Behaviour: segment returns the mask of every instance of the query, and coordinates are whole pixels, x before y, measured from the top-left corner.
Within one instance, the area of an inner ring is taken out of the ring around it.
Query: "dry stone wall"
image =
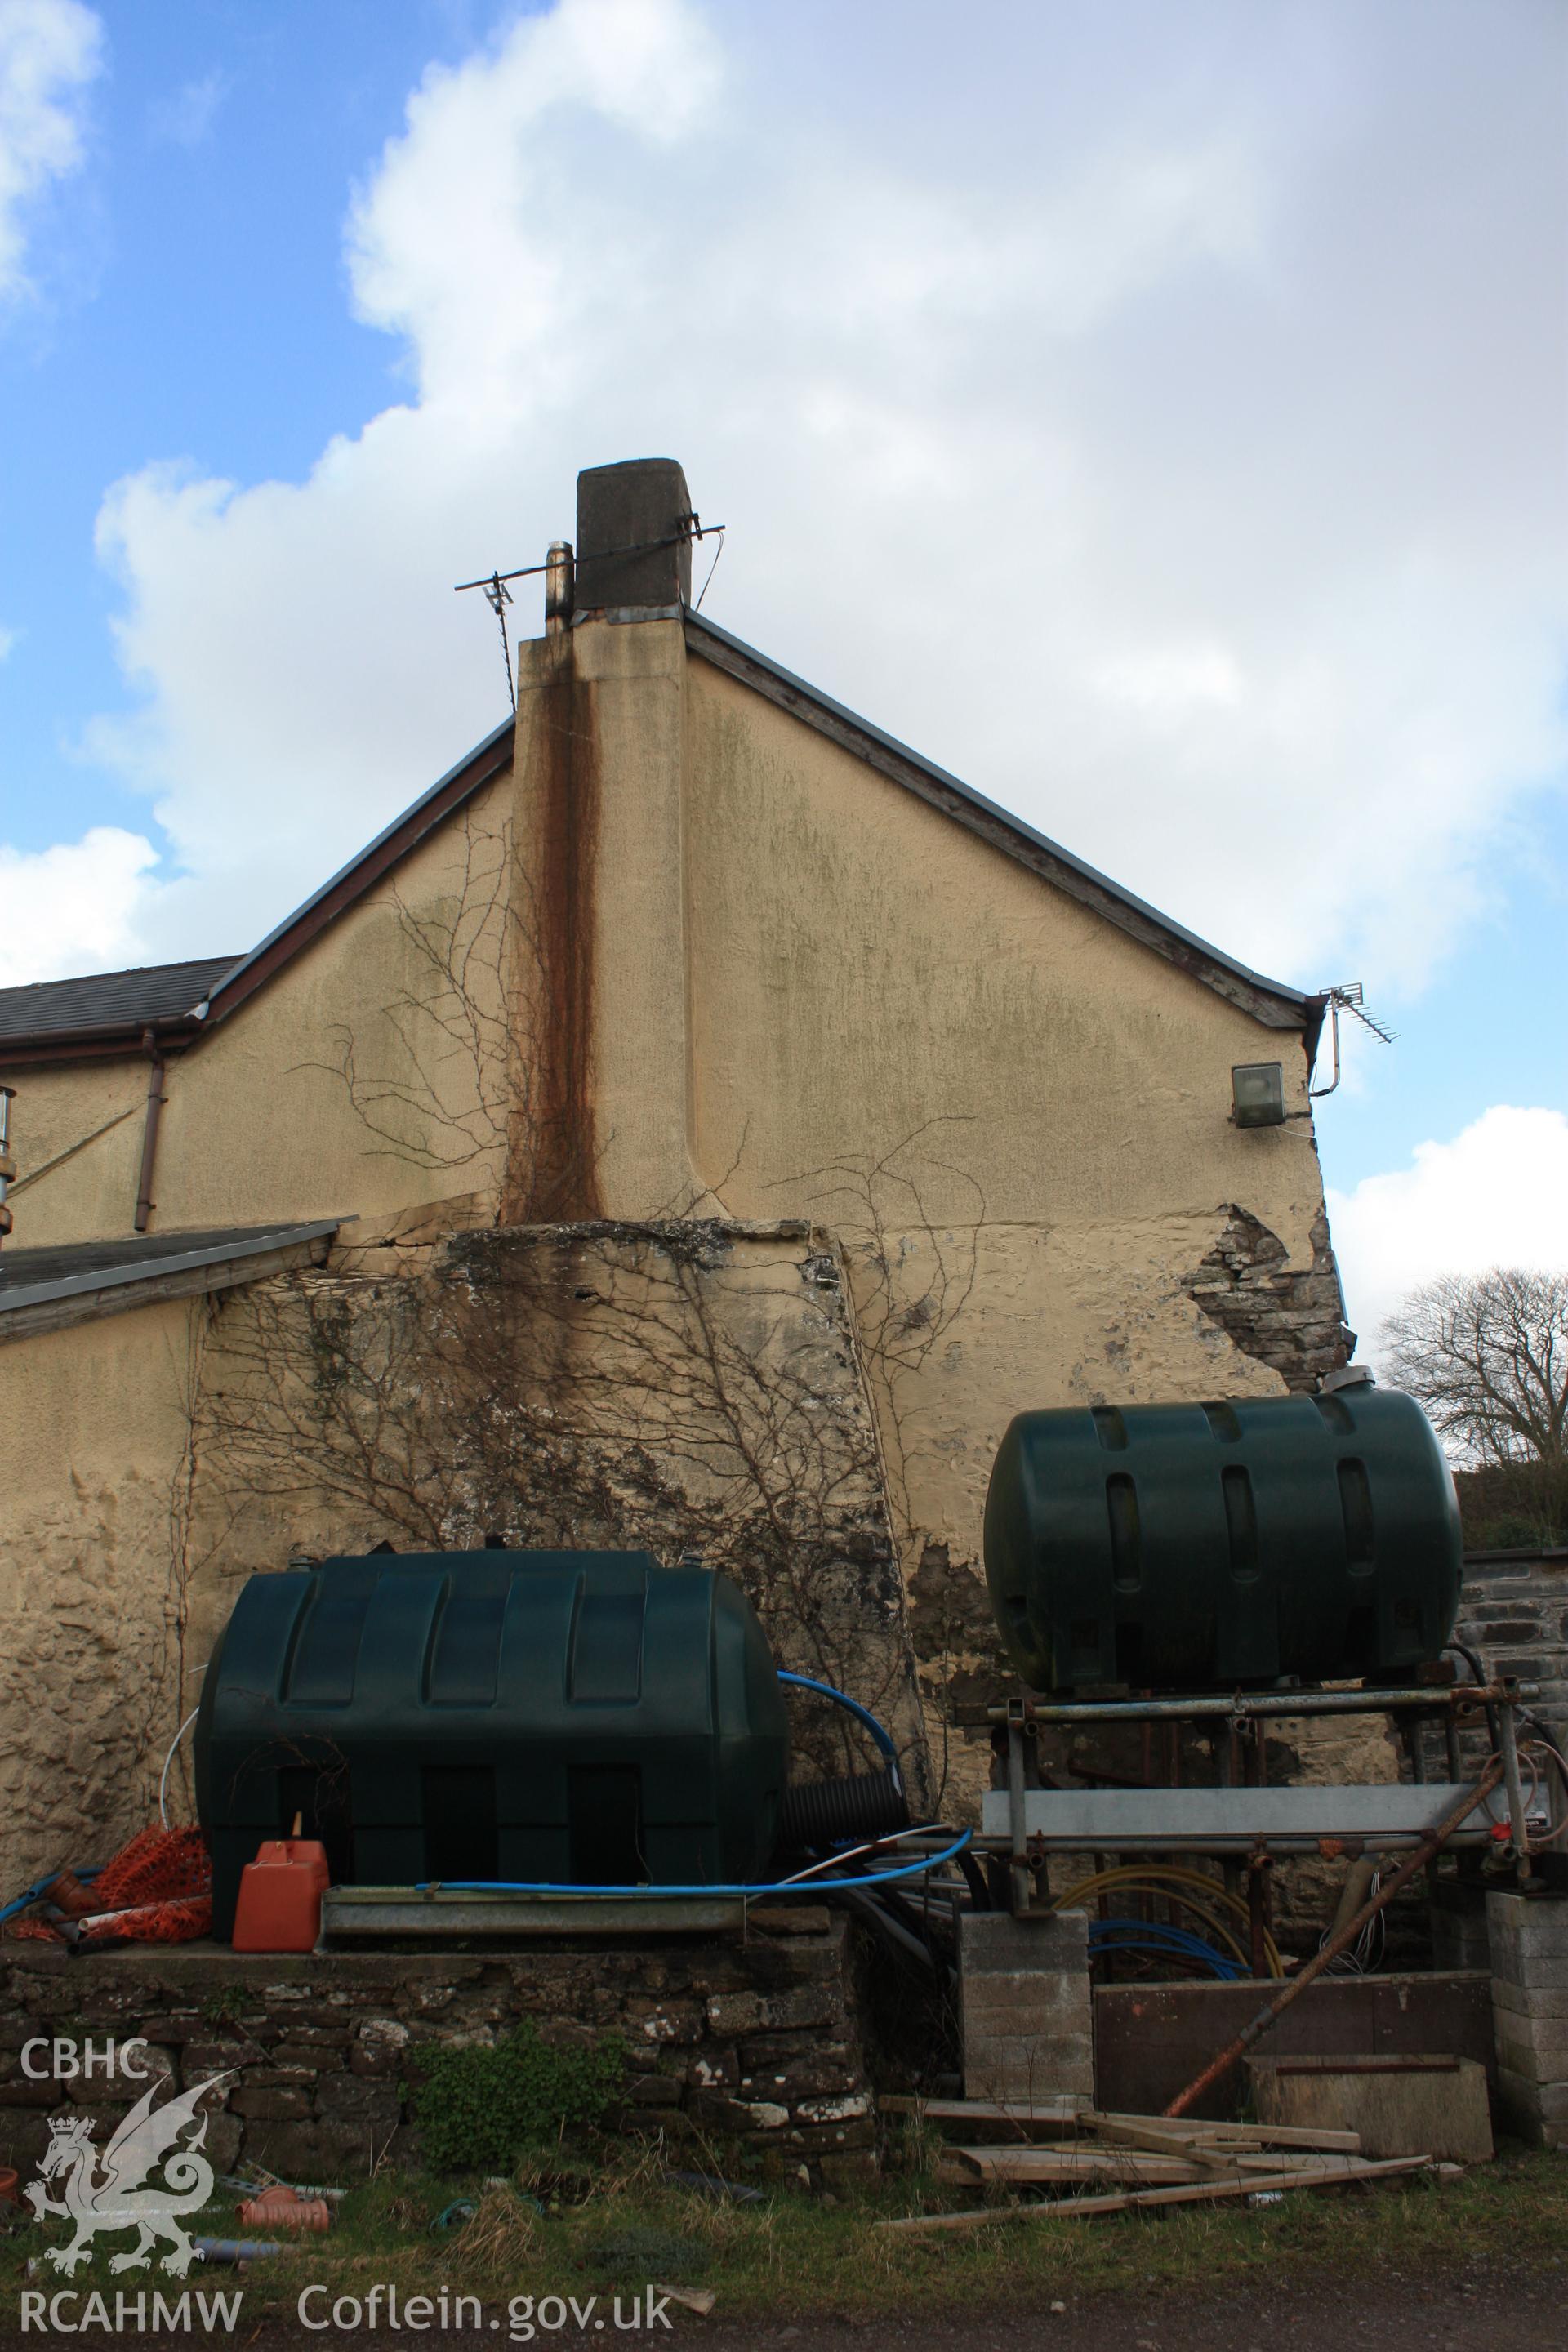
[[[626,2048],[626,2099],[613,2123],[627,2132],[661,2133],[677,2147],[733,2148],[766,2178],[806,2172],[821,2187],[876,2175],[876,2131],[846,1921],[819,1906],[754,1907],[743,1939],[649,1938],[637,1948],[561,1941],[500,1954],[365,1953],[257,1958],[209,1947],[126,1951],[72,1960],[58,1946],[0,1946],[0,2160],[28,2175],[47,2141],[51,2115],[88,2112],[99,2117],[99,2141],[146,2085],[125,2078],[31,2081],[20,2058],[30,2040],[147,2041],[150,2064],[175,2091],[226,2073],[227,2088],[213,2097],[205,2148],[220,2172],[259,2164],[292,2180],[350,2186],[381,2161],[417,2167],[422,2150],[410,2101],[426,2050],[493,2042],[527,2019],[548,2042],[577,2044],[614,2034]]]

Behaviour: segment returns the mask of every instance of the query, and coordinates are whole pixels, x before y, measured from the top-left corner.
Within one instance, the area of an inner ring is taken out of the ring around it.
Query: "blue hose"
[[[1191,1958],[1199,1961],[1224,1980],[1235,1980],[1244,1973],[1237,1963],[1207,1940],[1185,1929],[1129,1916],[1090,1921],[1089,1937],[1091,1953],[1098,1955],[1114,1950],[1144,1950],[1160,1957]]]
[[[785,1670],[776,1670],[779,1683],[807,1690],[828,1698],[857,1718],[868,1731],[888,1762],[889,1774],[896,1787],[901,1788],[896,1748],[890,1734],[873,1714],[858,1701],[825,1682]]]
[[[0,1907],[0,1924],[7,1921],[44,1897],[47,1888],[61,1873],[58,1865],[21,1895]],[[69,1866],[77,1879],[85,1884],[99,1875],[101,1865]]]
[[[821,1877],[760,1884],[636,1885],[585,1885],[582,1884],[457,1880],[417,1883],[416,1892],[444,1891],[573,1896],[603,1896],[657,1900],[673,1897],[745,1897],[831,1890],[841,1887],[863,1889],[920,1875],[956,1857],[969,1846],[973,1832],[967,1830],[948,1847],[936,1853],[892,1869],[850,1877]]]

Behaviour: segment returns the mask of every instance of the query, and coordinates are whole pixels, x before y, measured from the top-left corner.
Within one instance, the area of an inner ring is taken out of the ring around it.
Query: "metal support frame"
[[[1450,1684],[1383,1689],[1374,1685],[1342,1690],[1314,1688],[1205,1694],[1173,1697],[1055,1702],[1025,1693],[999,1702],[955,1705],[952,1719],[958,1727],[979,1727],[1007,1722],[1016,1715],[1021,1724],[1043,1727],[1122,1721],[1277,1718],[1324,1714],[1427,1712],[1436,1717],[1477,1714],[1487,1706],[1532,1703],[1541,1697],[1540,1685],[1533,1682],[1499,1676],[1487,1685]]]
[[[1532,1874],[1530,1863],[1525,1804],[1518,1750],[1513,1706],[1505,1705],[1497,1709],[1500,1745],[1508,1799],[1510,1849],[1521,1885],[1528,1884]]]
[[[1032,1904],[1033,1887],[1028,1858],[1023,1717],[1009,1711],[1007,1721],[1007,1785],[1009,1824],[1009,1906],[1016,1916],[1026,1912]]]
[[[1298,1690],[1061,1702],[1019,1694],[997,1703],[956,1708],[955,1720],[1005,1728],[1005,1787],[988,1798],[980,1845],[1007,1855],[1009,1902],[1017,1916],[1035,1911],[1034,1874],[1048,1853],[1195,1853],[1226,1858],[1227,1882],[1245,1856],[1255,1967],[1259,1966],[1268,1906],[1268,1870],[1281,1853],[1375,1853],[1427,1843],[1436,1820],[1469,1792],[1480,1802],[1462,1769],[1459,1732],[1490,1712],[1498,1723],[1499,1778],[1506,1790],[1510,1853],[1521,1885],[1532,1875],[1514,1710],[1539,1696],[1536,1684],[1500,1676],[1483,1685],[1436,1684],[1394,1689]],[[1265,1727],[1271,1718],[1382,1713],[1398,1718],[1411,1760],[1410,1784],[1267,1787]],[[1026,1743],[1040,1729],[1090,1725],[1142,1726],[1146,1761],[1153,1758],[1153,1726],[1168,1726],[1167,1786],[1078,1790],[1032,1788]],[[1184,1721],[1207,1724],[1214,1733],[1218,1787],[1178,1786],[1179,1726]],[[1447,1780],[1429,1781],[1421,1732],[1434,1719],[1442,1722]],[[1496,1842],[1490,1820],[1447,1828],[1445,1843],[1487,1845]],[[1548,1777],[1548,1811],[1555,1820],[1565,1799]]]

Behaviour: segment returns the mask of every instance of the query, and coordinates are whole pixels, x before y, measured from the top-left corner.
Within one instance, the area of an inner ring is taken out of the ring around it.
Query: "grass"
[[[386,2173],[348,2193],[330,2237],[307,2239],[244,2274],[247,2320],[292,2313],[300,2287],[318,2281],[334,2294],[363,2295],[373,2283],[395,2283],[401,2296],[465,2293],[494,2305],[516,2294],[633,2294],[648,2281],[710,2287],[722,2317],[872,2316],[917,2307],[926,2314],[1091,2297],[1135,2286],[1140,2294],[1236,2289],[1267,2270],[1270,2289],[1326,2266],[1454,2273],[1472,2263],[1568,2266],[1568,2160],[1514,2152],[1446,2186],[1426,2177],[1354,2189],[1291,2195],[1268,2209],[1189,2208],[1090,2221],[1051,2220],[963,2233],[900,2236],[876,2231],[879,2218],[969,2201],[922,2175],[889,2179],[852,2200],[828,2205],[800,2189],[774,2189],[762,2205],[738,2205],[665,2184],[651,2152],[621,2150],[580,2173],[527,2165],[505,2189]],[[51,2270],[26,2280],[26,2256],[63,2240],[63,2224],[13,2230],[0,2247],[0,2289],[67,2284]],[[68,2282],[80,2290],[167,2286],[157,2271],[110,2276],[107,2258],[129,2242],[117,2238]],[[239,2235],[233,2198],[221,2199],[200,2218],[198,2234]],[[466,2224],[437,2236],[431,2224],[453,2198],[467,2192],[479,2209]],[[236,2284],[235,2273],[212,2271],[192,2283]]]

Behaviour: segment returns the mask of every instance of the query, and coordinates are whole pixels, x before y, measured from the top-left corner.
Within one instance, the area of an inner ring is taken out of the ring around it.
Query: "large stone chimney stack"
[[[690,1160],[683,829],[684,604],[689,596],[691,508],[682,468],[671,459],[641,459],[580,473],[571,619],[518,648],[517,839],[519,1114],[502,1217],[519,1223],[687,1213],[699,1199]]]

